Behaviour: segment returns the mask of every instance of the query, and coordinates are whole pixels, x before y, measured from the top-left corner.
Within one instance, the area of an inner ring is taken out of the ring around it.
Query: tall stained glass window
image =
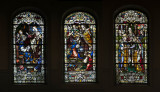
[[[64,23],[64,52],[65,70],[65,82],[96,82],[96,24],[94,17],[89,14],[85,12],[74,12],[66,17]]]
[[[116,70],[116,81],[118,84],[121,83],[147,83],[148,56],[148,22],[147,18],[145,14],[139,11],[135,10],[127,10],[120,13],[116,16],[115,23],[115,38],[116,36],[115,42],[116,47],[115,45],[116,52],[115,50]]]
[[[13,69],[14,79],[14,83],[45,83],[45,70],[44,51],[44,21],[42,17],[38,14],[33,12],[21,12],[23,13],[19,13],[13,20],[13,48],[14,52],[13,59]]]

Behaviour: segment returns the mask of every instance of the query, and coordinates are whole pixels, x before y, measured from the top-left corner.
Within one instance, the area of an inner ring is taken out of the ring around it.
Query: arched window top
[[[75,12],[69,15],[65,18],[65,22],[63,23],[68,24],[95,24],[95,20],[94,17],[89,14],[85,12]]]
[[[18,14],[13,20],[13,24],[18,24],[25,23],[29,24],[34,23],[34,24],[43,25],[44,23],[44,21],[42,17],[38,14],[34,12],[22,12]]]
[[[127,10],[125,11],[120,12],[116,17],[115,22],[116,23],[147,23],[148,22],[147,18],[145,14],[139,11],[135,10]]]

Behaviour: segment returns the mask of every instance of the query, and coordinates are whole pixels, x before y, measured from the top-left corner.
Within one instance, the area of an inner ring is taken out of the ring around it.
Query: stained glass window
[[[119,83],[147,83],[147,78],[148,72],[147,74],[148,66],[148,20],[145,14],[139,11],[135,10],[127,10],[120,13],[116,16],[115,23],[115,34],[116,40],[115,38],[116,47],[115,45],[116,53],[115,51],[116,69],[116,82]]]
[[[85,12],[74,12],[66,17],[64,23],[64,52],[65,70],[65,82],[96,82],[96,24],[94,17],[89,14]]]
[[[13,20],[13,53],[14,51],[13,60],[13,69],[14,79],[14,83],[45,83],[45,70],[44,51],[44,21],[42,17],[38,14],[33,12],[21,12],[23,13],[19,13]]]

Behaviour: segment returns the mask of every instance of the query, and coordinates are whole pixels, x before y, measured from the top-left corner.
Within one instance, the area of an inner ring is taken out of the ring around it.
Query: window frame
[[[151,49],[150,38],[151,40],[150,36],[150,32],[151,34],[150,29],[150,16],[149,11],[142,7],[137,5],[127,5],[122,7],[121,7],[116,10],[113,14],[113,36],[114,40],[113,43],[114,47],[113,49],[114,53],[113,57],[114,63],[113,61],[114,66],[113,64],[114,68],[114,86],[118,87],[129,86],[141,86],[139,87],[150,86],[151,84],[151,78],[149,78],[153,76],[151,76],[151,72],[150,68],[152,67],[150,63],[151,63],[151,58],[150,60],[151,54],[150,54],[151,52],[150,47]],[[116,58],[115,60],[116,54],[116,36],[115,32],[116,34],[115,27],[115,20],[118,14],[124,11],[128,11],[126,10],[133,10],[138,11],[144,14],[145,14],[146,18],[147,16],[147,21],[146,25],[147,23],[147,29],[148,37],[147,41],[148,39],[147,48],[148,48],[147,52],[147,56],[148,60],[147,58],[147,64],[146,62],[147,66],[147,83],[117,83],[116,74]]]
[[[8,36],[9,40],[9,57],[8,55],[9,63],[9,82],[8,82],[11,88],[15,88],[20,87],[26,88],[30,87],[35,86],[39,88],[43,88],[47,86],[48,82],[48,56],[47,51],[48,53],[48,42],[46,41],[48,37],[47,28],[47,18],[43,11],[42,11],[35,7],[23,7],[19,8],[13,11],[11,14],[9,22],[10,27],[9,30],[9,38]],[[13,19],[19,14],[23,12],[32,12],[38,14],[40,16],[41,16],[44,21],[44,34],[43,34],[44,36],[43,41],[44,39],[44,43],[42,44],[44,48],[43,54],[44,56],[44,60],[45,64],[44,62],[45,72],[45,80],[44,78],[45,83],[14,83],[14,74],[13,70],[14,72],[13,65],[14,67],[13,60],[14,60],[13,55],[14,54],[13,47],[13,27],[14,23],[13,25]]]
[[[62,58],[63,56],[62,61],[63,66],[62,64],[63,69],[62,67],[63,78],[62,80],[64,84],[69,85],[77,85],[77,86],[79,85],[88,84],[92,85],[98,83],[99,77],[98,78],[98,74],[97,70],[98,72],[98,66],[97,68],[98,64],[98,58],[99,60],[98,55],[99,51],[98,50],[98,45],[99,47],[98,42],[98,35],[99,29],[98,20],[97,22],[98,18],[96,12],[91,9],[84,7],[74,7],[70,9],[63,13],[61,20],[62,18],[61,23],[61,27],[62,33],[61,31],[62,36],[61,34],[62,38],[62,43],[63,49]],[[94,24],[96,27],[96,56],[95,54],[96,58],[96,69],[95,67],[96,71],[95,69],[96,75],[96,82],[65,82],[65,66],[64,55],[65,57],[64,50],[65,52],[64,45],[65,45],[64,42],[64,27],[65,23],[64,25],[65,18],[69,15],[73,13],[74,13],[77,12],[84,12],[90,15],[94,18],[95,22],[95,24]]]

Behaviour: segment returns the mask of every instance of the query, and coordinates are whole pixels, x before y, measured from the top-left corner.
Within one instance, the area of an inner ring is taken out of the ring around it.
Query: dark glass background
[[[153,92],[158,90],[160,86],[160,39],[159,34],[160,36],[160,16],[160,6],[158,1],[150,0],[151,1],[143,0],[99,0],[101,1],[95,0],[51,0],[11,0],[13,1],[6,0],[2,0],[0,3],[0,64],[0,92],[149,92],[153,91]],[[125,9],[137,9],[147,14],[149,18],[149,48],[150,46],[149,53],[149,84],[129,84],[115,85],[115,71],[114,48],[114,23],[113,19],[115,14]],[[21,11],[25,9],[30,9],[31,11],[35,11],[41,14],[45,18],[46,22],[46,56],[45,56],[47,63],[47,69],[46,84],[38,84],[36,85],[32,84],[22,85],[16,84],[12,84],[12,48],[11,44],[12,34],[12,18]],[[64,17],[73,12],[79,10],[88,12],[96,18],[97,22],[97,83],[64,83],[64,58],[63,54],[64,50],[63,41],[63,23]]]

